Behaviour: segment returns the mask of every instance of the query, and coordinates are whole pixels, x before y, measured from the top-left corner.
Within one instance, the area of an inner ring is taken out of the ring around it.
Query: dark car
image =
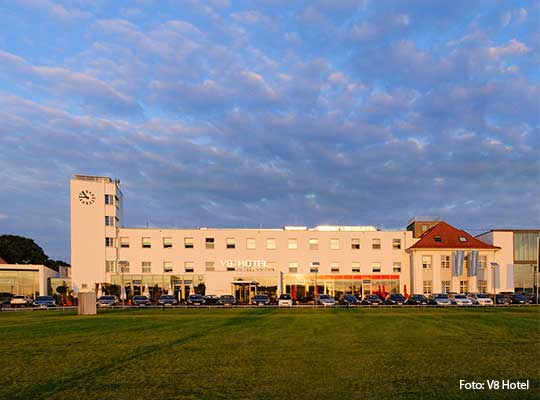
[[[340,301],[340,304],[348,306],[353,306],[358,305],[359,301],[357,297],[355,295],[351,294],[344,294]]]
[[[231,306],[236,304],[237,302],[235,297],[231,295],[221,295],[219,299],[219,304],[225,306]]]
[[[313,297],[308,295],[309,296],[303,296],[297,297],[297,304],[312,304],[314,303],[314,299]]]
[[[158,300],[158,304],[164,306],[170,306],[178,304],[178,302],[173,295],[161,295]]]
[[[216,295],[204,295],[205,305],[215,305],[219,303],[219,299],[221,299]]]
[[[252,304],[258,306],[262,306],[271,304],[270,303],[270,299],[268,295],[261,294],[259,295],[255,295],[252,299]]]
[[[205,300],[203,296],[198,294],[192,294],[191,296],[190,294],[187,300],[188,305],[200,306],[201,305],[205,304]]]
[[[511,303],[510,297],[506,295],[502,294],[496,294],[496,304],[499,305],[507,305]]]
[[[116,296],[112,295],[106,295],[99,297],[97,300],[97,307],[111,307],[117,305],[118,303]]]
[[[536,293],[532,293],[524,292],[522,293],[521,294],[527,298],[530,304],[540,304],[540,294]]]
[[[10,302],[13,296],[13,294],[6,292],[0,292],[0,305],[10,305]]]
[[[53,297],[51,296],[37,296],[33,303],[34,306],[37,307],[47,308],[48,307],[54,307],[57,305],[56,304]]]
[[[529,304],[529,299],[525,296],[521,294],[517,293],[514,293],[510,298],[511,304],[518,304],[522,305],[525,304]]]
[[[141,295],[137,295],[132,297],[132,304],[133,306],[142,307],[151,305],[151,302],[147,296]]]
[[[365,295],[362,301],[362,304],[365,305],[378,305],[382,304],[382,300],[378,295],[374,294],[368,294],[370,295]]]
[[[384,304],[389,305],[403,305],[406,300],[404,296],[402,294],[398,293],[392,293],[385,299]]]
[[[434,305],[436,304],[433,300],[422,294],[411,294],[404,304],[409,305]]]

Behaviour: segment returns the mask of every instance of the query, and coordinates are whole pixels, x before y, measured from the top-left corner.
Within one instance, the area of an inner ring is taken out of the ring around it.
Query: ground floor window
[[[147,295],[154,302],[163,294],[173,294],[177,300],[185,300],[189,295],[194,293],[204,295],[206,291],[203,275],[149,275],[119,274],[111,276],[111,284],[102,286],[103,294],[117,295],[120,299],[122,285],[125,289],[126,293],[126,301],[135,295]]]
[[[430,280],[427,280],[423,281],[423,293],[426,295],[431,295],[432,293],[432,281]]]
[[[468,291],[468,281],[464,280],[466,281],[461,280],[460,283],[460,293],[467,293]]]
[[[441,281],[441,287],[442,293],[446,293],[450,292],[451,282],[450,280],[445,280]]]
[[[487,291],[487,280],[479,280],[477,281],[478,291],[480,293],[486,293]]]

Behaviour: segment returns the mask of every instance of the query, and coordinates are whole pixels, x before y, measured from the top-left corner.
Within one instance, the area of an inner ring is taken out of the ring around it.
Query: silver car
[[[472,302],[473,304],[481,306],[492,306],[493,302],[489,295],[488,295],[484,293],[470,293],[469,292],[468,297]]]
[[[451,298],[452,304],[459,306],[470,306],[472,305],[472,301],[464,294],[456,294]]]
[[[29,296],[23,295],[16,295],[12,297],[10,301],[10,305],[13,307],[27,307],[31,305],[32,305],[33,301],[32,300]]]
[[[317,296],[317,304],[321,305],[325,307],[334,307],[336,303],[335,299],[331,296],[327,294],[321,294]]]
[[[450,306],[452,303],[450,299],[447,294],[443,293],[438,293],[433,295],[433,299],[437,306]]]

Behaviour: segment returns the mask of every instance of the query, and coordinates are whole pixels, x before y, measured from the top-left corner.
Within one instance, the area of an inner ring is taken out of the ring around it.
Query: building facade
[[[343,293],[368,294],[376,291],[417,293],[442,291],[446,265],[433,262],[429,274],[420,262],[429,254],[436,260],[461,248],[430,249],[414,247],[422,239],[414,236],[416,227],[404,230],[386,231],[367,226],[318,226],[314,228],[292,226],[279,229],[220,229],[208,228],[186,229],[129,228],[123,226],[122,212],[123,198],[119,181],[106,177],[76,175],[71,181],[71,228],[72,282],[81,291],[96,290],[96,284],[124,286],[129,295],[141,293],[147,289],[152,295],[163,292],[174,293],[180,300],[193,292],[212,294],[234,294],[239,301],[246,302],[256,293],[265,293],[274,296],[285,292],[297,297],[312,297],[323,292],[338,296]],[[486,256],[486,262],[493,262],[499,249],[476,239],[475,245],[482,247],[482,256]],[[477,291],[478,284],[467,279],[469,291]],[[428,232],[440,222],[431,221],[424,231]],[[460,279],[454,279],[450,289],[458,289]],[[425,283],[432,280],[430,289]]]
[[[50,284],[51,280],[58,277],[59,273],[43,265],[23,264],[12,264],[2,263],[0,266],[0,292],[21,295],[26,295],[33,297],[40,295],[46,295],[50,294],[51,290]]]

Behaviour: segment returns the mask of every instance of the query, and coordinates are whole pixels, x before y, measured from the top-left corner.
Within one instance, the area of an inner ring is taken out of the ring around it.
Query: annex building
[[[383,230],[370,226],[319,226],[313,227],[289,226],[279,229],[223,229],[207,228],[185,229],[133,228],[124,227],[122,212],[124,201],[119,181],[108,177],[75,175],[70,184],[72,283],[80,291],[95,291],[98,285],[122,285],[129,295],[141,294],[147,286],[152,296],[161,292],[173,293],[181,300],[194,291],[201,294],[234,294],[240,302],[247,302],[256,293],[265,293],[271,296],[289,292],[295,298],[325,293],[337,296],[343,293],[368,294],[382,289],[386,292],[416,293],[459,292],[489,292],[514,291],[513,266],[503,247],[479,239],[442,221],[416,218],[403,230]]]

